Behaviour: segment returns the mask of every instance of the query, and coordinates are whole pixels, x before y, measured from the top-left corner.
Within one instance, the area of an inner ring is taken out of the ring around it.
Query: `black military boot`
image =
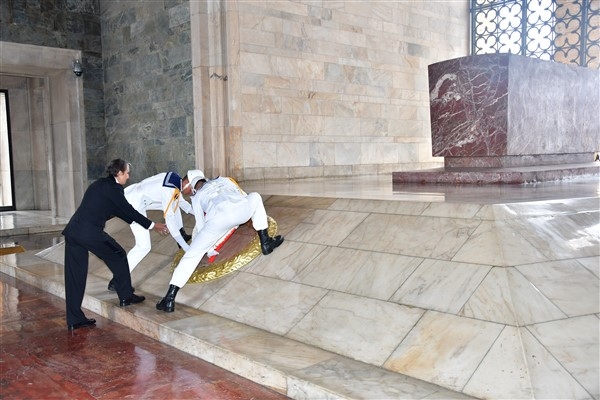
[[[185,230],[182,226],[179,231],[185,242],[189,244],[189,243],[192,238],[192,236],[187,234],[185,231]],[[177,245],[180,250],[181,248],[181,247],[178,243]]]
[[[180,287],[170,284],[166,296],[158,303],[156,305],[156,309],[161,310],[167,312],[173,312],[175,308],[175,298],[178,291]]]
[[[273,237],[269,237],[267,228],[262,230],[257,231],[261,244],[261,249],[263,254],[266,255],[270,254],[272,251],[283,243],[284,239],[279,235]]]
[[[185,229],[182,227],[179,231],[185,242],[189,242],[192,238],[192,236],[186,233]]]

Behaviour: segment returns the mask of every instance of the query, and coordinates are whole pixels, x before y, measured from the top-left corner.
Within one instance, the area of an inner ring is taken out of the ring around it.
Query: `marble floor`
[[[131,273],[136,291],[149,297],[145,303],[121,309],[114,293],[106,291],[109,269],[92,257],[84,308],[295,399],[489,398],[494,399],[599,399],[600,263],[600,181],[597,177],[531,185],[450,186],[438,185],[392,185],[391,175],[345,179],[314,179],[279,182],[245,182],[244,189],[261,193],[270,216],[276,221],[278,232],[286,237],[283,245],[270,255],[256,257],[246,265],[218,279],[186,285],[178,294],[176,312],[169,314],[156,311],[154,305],[166,290],[178,248],[172,239],[153,236],[153,252]],[[20,242],[28,251],[0,257],[0,271],[58,296],[65,296],[62,275],[62,243],[54,237],[36,250]],[[51,225],[34,217],[25,228],[28,213],[0,213],[1,241],[5,247],[19,234],[52,236],[61,221]],[[134,244],[128,225],[112,219],[106,229],[127,248]]]
[[[94,317],[98,324],[93,328],[68,331],[64,329],[64,300],[25,283],[0,273],[0,319],[0,366],[2,381],[0,388],[0,396],[3,400],[92,399],[154,399],[285,400],[287,397],[183,352],[96,314],[88,313],[88,317]]]

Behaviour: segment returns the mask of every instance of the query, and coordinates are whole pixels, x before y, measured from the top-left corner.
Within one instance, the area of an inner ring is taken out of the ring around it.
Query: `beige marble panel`
[[[267,168],[275,164],[277,159],[277,143],[259,142],[244,143],[245,150],[244,153],[244,163],[254,165],[254,167],[265,167]]]
[[[361,150],[362,154],[361,159],[362,163],[374,164],[378,163],[387,164],[396,164],[400,162],[400,155],[398,151],[388,143],[363,143]],[[363,135],[368,136],[368,134],[363,133]]]
[[[279,165],[287,167],[298,166],[308,166],[310,163],[310,156],[309,152],[310,148],[310,143],[295,143],[291,144],[287,143],[278,143],[276,151],[277,153],[277,161]]]
[[[369,399],[377,400],[408,399],[438,399],[442,400],[459,399],[470,399],[471,397],[458,392],[454,392],[436,385],[403,375],[397,374],[382,368],[374,368],[358,361],[342,357],[332,357],[332,358],[296,372],[296,376],[303,379],[301,380],[291,376],[288,380],[288,394],[291,398],[308,400]],[[322,387],[329,388],[326,393]]]
[[[393,253],[426,258],[451,259],[469,238],[480,222],[451,218],[406,216],[376,214],[370,216],[355,229],[348,236],[339,246],[345,247]]]
[[[296,138],[300,136],[311,137],[316,140],[320,133],[327,131],[326,120],[324,122],[324,117],[309,115],[293,115],[289,117],[289,126],[287,127],[292,135]]]
[[[0,256],[0,262],[14,267],[18,266],[23,267],[33,266],[43,264],[47,264],[47,261],[42,259],[36,255],[36,251],[28,251],[21,253],[17,253]],[[63,263],[64,261],[64,257],[57,256],[58,262]],[[49,261],[56,262],[53,260],[47,260]],[[61,252],[60,255],[65,254]]]
[[[253,73],[267,75],[271,75],[272,73],[271,57],[268,55],[255,53],[241,52],[240,57],[240,62],[244,67],[244,71],[247,73]]]
[[[267,206],[267,213],[277,222],[277,234],[282,236],[286,239],[290,240],[288,234],[298,226],[304,220],[312,215],[313,210],[307,208],[279,207]]]
[[[367,217],[366,213],[319,210],[314,210],[293,229],[286,237],[290,240],[327,245],[338,245]]]
[[[403,339],[423,314],[424,310],[399,305],[387,302],[334,292],[330,292],[288,333],[288,337],[365,362],[376,365],[382,365],[389,355]]]
[[[307,267],[300,272],[294,280],[301,283],[334,290],[346,293],[383,300],[388,300],[397,289],[410,275],[423,259],[386,253],[372,252],[358,250],[329,247],[314,258]]]
[[[477,216],[479,218],[491,220],[501,220],[516,219],[539,216],[548,216],[573,212],[574,208],[565,201],[561,200],[553,201],[516,202],[505,204],[488,204],[483,206]]]
[[[391,301],[412,306],[457,314],[480,284],[490,270],[491,266],[460,263],[448,261],[425,259],[416,270],[402,285],[392,297]]]
[[[480,398],[515,399],[534,398],[530,375],[522,346],[522,329],[506,326],[501,334],[465,386],[463,392]]]
[[[600,312],[600,291],[598,278],[586,269],[576,260],[565,260],[520,266],[516,268],[542,293],[568,316],[583,315]]]
[[[494,267],[490,272],[465,305],[459,314],[483,320],[521,326],[546,321],[565,318],[566,316],[556,305],[543,294],[528,280],[514,268],[506,268]]]
[[[548,399],[590,399],[590,395],[529,332],[523,328],[506,327],[501,335],[465,387],[464,392],[482,398],[512,398],[516,399],[525,398]]]
[[[578,257],[600,256],[600,211],[591,212],[584,211],[574,213],[553,215],[522,219],[515,219],[507,222],[511,229],[517,232],[541,253],[552,259],[562,259]],[[525,262],[518,262],[513,265],[522,264]]]
[[[36,252],[36,256],[44,259],[50,261],[60,264],[64,264],[65,258],[65,244],[64,240],[60,242],[37,253]]]
[[[10,276],[12,276],[25,282],[42,288],[52,294],[64,298],[64,269],[61,265],[44,260],[37,257],[31,252],[0,256],[0,271]],[[25,264],[21,265],[19,261],[23,261]]]
[[[374,200],[338,199],[329,207],[330,210],[349,211],[364,212],[386,214],[419,215],[428,208],[429,204],[424,202],[396,201]]]
[[[476,216],[483,206],[476,204],[465,204],[443,203],[430,203],[421,215],[426,216],[448,217],[455,218],[471,218],[476,219]]]
[[[361,145],[358,143],[336,143],[334,148],[335,160],[335,165],[350,165],[361,164]]]
[[[528,328],[533,335],[552,355],[587,391],[595,399],[600,398],[599,380],[600,358],[600,332],[599,328],[600,322],[597,315],[590,315],[534,325]]]
[[[138,287],[163,270],[170,278],[171,273],[171,265],[174,259],[174,256],[164,255],[156,253],[152,251],[141,261],[131,273],[132,283],[134,287]],[[167,284],[169,279],[164,281],[165,286]]]
[[[132,279],[133,284],[133,278],[143,273],[136,271],[141,268],[143,268],[145,277],[136,279],[134,287],[143,289],[146,293],[151,293],[157,296],[163,297],[167,290],[172,274],[170,264],[172,262],[172,258],[168,264],[155,264],[144,266],[139,265],[133,272]],[[177,302],[181,302],[183,297],[178,295]]]
[[[294,208],[319,209],[326,209],[336,202],[336,198],[326,197],[316,197],[280,196],[275,195],[269,196],[263,195],[263,201],[267,210],[274,206],[281,207],[289,207],[289,211],[293,211]],[[285,186],[285,182],[281,184]]]
[[[178,320],[164,324],[167,328],[186,334],[203,341],[229,350],[241,355],[285,371],[307,368],[311,366],[328,360],[336,356],[329,352],[310,346],[258,329],[207,313],[203,314],[201,318],[197,317]]]
[[[508,223],[508,221],[482,221],[475,231],[458,251],[452,259],[452,261],[480,264],[488,264],[498,266],[513,266],[519,264],[546,261],[550,259],[534,245],[527,240],[524,233]]]
[[[289,240],[283,242],[286,244],[281,246],[267,257],[258,257],[244,269],[246,272],[287,280],[296,280],[301,283],[305,283],[295,278],[306,268],[309,263],[327,248],[326,246],[304,243],[293,242]]]
[[[258,383],[275,389],[285,394],[286,382],[286,375],[268,363],[258,363],[252,358],[228,349],[227,342],[233,340],[243,340],[248,336],[247,331],[249,327],[245,327],[240,324],[230,323],[222,323],[222,319],[207,314],[199,316],[192,317],[164,324],[160,328],[160,340],[178,349]],[[214,341],[216,335],[222,336]]]
[[[499,335],[502,330],[502,325],[430,311],[428,310],[385,363],[384,367],[397,372],[459,391],[463,388]]]
[[[277,334],[285,334],[304,317],[307,312],[326,294],[326,290],[276,279],[258,276],[247,273],[240,272],[236,277],[227,283],[219,292],[208,299],[202,306],[202,310],[253,326],[261,328]]]
[[[600,256],[596,256],[594,257],[580,258],[576,260],[580,263],[597,277],[600,277]]]
[[[60,264],[45,260],[38,257],[32,252],[26,252],[22,253],[14,254],[0,256],[0,263],[12,266],[17,266],[21,269],[36,276],[41,277],[44,279],[51,279],[55,278],[60,279],[64,279],[64,269],[62,265],[62,259]]]

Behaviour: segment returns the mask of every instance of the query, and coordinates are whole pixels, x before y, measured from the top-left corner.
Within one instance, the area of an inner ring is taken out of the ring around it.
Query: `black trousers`
[[[76,226],[79,224],[70,224],[69,229],[64,231],[65,239],[65,266],[64,270],[65,282],[65,292],[67,324],[73,324],[85,321],[86,317],[81,308],[85,291],[89,264],[89,251],[103,261],[111,271],[115,280],[115,287],[120,300],[128,299],[133,293],[130,273],[125,250],[109,235],[96,227],[84,226]]]

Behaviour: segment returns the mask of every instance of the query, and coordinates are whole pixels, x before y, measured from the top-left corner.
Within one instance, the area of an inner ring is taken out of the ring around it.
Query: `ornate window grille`
[[[600,69],[600,0],[471,0],[471,54],[504,53],[519,54],[538,58]]]

